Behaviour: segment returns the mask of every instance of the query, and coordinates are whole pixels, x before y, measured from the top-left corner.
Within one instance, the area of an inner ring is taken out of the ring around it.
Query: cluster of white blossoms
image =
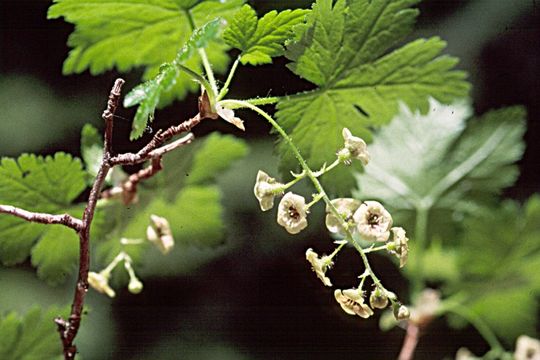
[[[513,354],[508,355],[515,360],[540,360],[540,340],[524,335],[522,335],[517,338],[515,350]],[[477,357],[471,352],[466,348],[460,348],[456,354],[455,360],[479,360],[485,357]]]
[[[335,242],[339,245],[331,255],[320,256],[311,248],[306,251],[306,258],[315,273],[325,286],[332,287],[332,282],[326,273],[334,264],[333,259],[346,243],[355,242],[354,236],[374,244],[370,247],[363,249],[364,253],[385,250],[399,259],[400,268],[406,264],[408,256],[408,240],[405,230],[400,227],[393,227],[392,215],[378,201],[363,201],[351,198],[339,198],[327,202],[325,224],[329,231],[345,239]],[[309,208],[325,196],[324,192],[313,195],[313,201],[307,203],[304,197],[286,190],[307,175],[306,170],[299,174],[293,174],[295,179],[288,183],[281,183],[263,171],[259,170],[253,191],[262,211],[270,210],[274,205],[275,198],[283,195],[278,207],[276,222],[292,234],[297,234],[307,227]],[[409,310],[398,301],[395,294],[385,289],[373,275],[374,288],[369,297],[369,305],[365,303],[365,293],[362,289],[365,280],[371,273],[366,273],[361,276],[361,282],[358,287],[344,290],[338,289],[334,292],[335,299],[347,314],[368,318],[372,315],[375,308],[382,309],[387,307],[390,300],[395,318],[401,320],[409,317]],[[350,165],[354,159],[366,166],[370,159],[366,143],[361,138],[353,136],[345,127],[342,132],[345,146],[336,153],[337,159],[330,167],[325,165],[317,172],[311,172],[315,178],[328,172],[340,164]],[[385,244],[375,248],[375,244]]]

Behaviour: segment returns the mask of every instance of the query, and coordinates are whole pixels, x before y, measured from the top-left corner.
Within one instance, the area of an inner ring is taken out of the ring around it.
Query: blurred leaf
[[[447,283],[454,283],[458,282],[460,278],[459,253],[453,248],[447,247],[443,247],[441,239],[436,239],[436,241],[432,241],[429,247],[424,252],[422,257],[415,256],[415,242],[410,242],[410,255],[407,264],[403,269],[407,275],[413,275],[409,272],[413,269],[417,268],[416,262],[422,261],[422,266],[423,278],[429,282],[446,284]]]
[[[103,155],[103,140],[97,129],[92,124],[86,124],[83,128],[81,134],[81,156],[84,162],[86,169],[90,176],[89,181],[93,181],[99,169]]]
[[[63,153],[57,153],[53,156],[44,157],[26,154],[22,155],[17,159],[3,158],[0,164],[0,203],[16,206],[30,211],[43,212],[55,214],[70,211],[78,211],[71,206],[71,202],[86,188],[85,181],[85,175],[80,160]],[[1,214],[0,219],[0,259],[4,265],[12,265],[22,262],[32,253],[32,263],[38,267],[38,275],[49,283],[54,284],[62,282],[70,269],[73,268],[78,258],[78,236],[70,229],[60,229],[60,225],[47,225],[32,223],[10,216]],[[37,240],[37,245],[32,248]]]
[[[158,256],[163,266],[156,270],[163,275],[163,268],[174,269],[175,263],[184,255],[180,249],[187,246],[200,247],[213,247],[223,242],[226,229],[223,220],[223,207],[220,203],[221,195],[220,189],[213,184],[222,172],[231,166],[232,162],[245,156],[248,147],[241,141],[231,136],[213,134],[191,146],[181,148],[165,157],[164,170],[156,176],[153,183],[139,188],[140,201],[134,206],[125,207],[115,203],[100,210],[102,218],[115,219],[104,223],[107,229],[100,229],[99,233],[106,235],[98,245],[97,253],[100,264],[107,264],[120,250],[125,250],[138,262],[145,262],[148,257]],[[133,239],[145,239],[151,213],[167,218],[171,226],[175,242],[175,249],[164,258],[156,249],[149,250],[142,246],[121,245],[119,241],[123,237]]]
[[[537,303],[536,298],[540,293],[540,275],[538,271],[540,264],[540,196],[535,195],[521,208],[515,201],[504,201],[498,209],[483,213],[478,217],[470,217],[465,220],[465,232],[459,250],[459,266],[462,273],[462,280],[451,287],[464,292],[469,296],[468,306],[486,321],[498,334],[509,342],[513,342],[517,336],[524,333],[533,336],[537,317]]]
[[[215,38],[219,29],[221,21],[220,19],[216,19],[207,23],[200,28],[194,30],[192,35],[176,56],[174,62],[162,64],[156,77],[145,82],[137,86],[127,94],[124,100],[124,106],[129,107],[139,104],[133,123],[130,138],[132,140],[139,138],[144,132],[149,120],[152,121],[155,109],[158,105],[160,98],[162,92],[169,91],[174,85],[180,71],[178,65],[190,59],[197,49],[205,47],[209,41]]]
[[[33,360],[41,359],[46,360],[53,359],[57,360],[61,358],[62,354],[62,348],[53,319],[58,316],[66,316],[70,313],[68,307],[62,310],[58,308],[54,307],[44,311],[38,307],[34,307],[22,318],[12,312],[0,317],[0,335],[0,358],[14,360]]]
[[[309,11],[300,9],[295,10],[271,11],[264,15],[261,19],[257,19],[257,15],[254,9],[248,5],[244,5],[235,15],[223,35],[225,42],[229,45],[242,51],[240,61],[244,64],[258,65],[272,63],[272,57],[281,56],[284,51],[284,44],[292,34],[291,29],[296,25],[302,22]]]
[[[357,0],[317,0],[307,18],[307,24],[294,27],[297,41],[287,46],[286,56],[293,61],[288,66],[294,73],[316,85],[318,89],[286,97],[279,102],[277,116],[280,123],[291,136],[312,167],[316,168],[333,161],[337,150],[343,146],[342,129],[347,126],[355,135],[371,140],[371,127],[378,127],[387,123],[398,111],[398,101],[403,101],[412,109],[427,112],[429,95],[445,103],[467,95],[469,88],[464,72],[453,70],[458,60],[447,56],[439,56],[446,44],[438,38],[416,40],[391,52],[398,42],[409,34],[419,11],[412,8],[419,0],[389,0],[379,1]],[[334,172],[331,181],[324,181],[330,190],[340,193],[348,193],[354,182],[349,169],[341,168]],[[297,161],[284,142],[280,142],[277,148],[282,161],[280,168],[285,173],[298,167]]]
[[[444,106],[431,99],[429,112],[426,116],[412,112],[402,105],[400,113],[391,123],[377,134],[372,145],[368,147],[372,160],[365,168],[365,173],[357,176],[359,189],[356,193],[357,197],[363,199],[371,198],[381,200],[395,209],[414,209],[421,207],[444,209],[467,212],[475,211],[491,201],[505,188],[513,184],[518,174],[518,169],[514,162],[521,158],[524,149],[523,134],[525,130],[525,113],[522,107],[512,107],[492,111],[477,119],[465,120],[470,110],[466,105]]]

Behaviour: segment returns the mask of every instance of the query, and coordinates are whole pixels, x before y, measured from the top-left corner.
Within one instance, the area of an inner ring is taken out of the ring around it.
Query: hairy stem
[[[283,138],[295,156],[303,170],[305,171],[307,176],[312,182],[315,188],[325,202],[332,213],[337,219],[341,219],[339,212],[335,206],[332,203],[318,179],[309,166],[288,134],[284,130],[271,116],[261,109],[249,102],[238,100],[226,100],[222,102],[229,104],[251,109],[266,119]],[[370,275],[374,284],[384,290],[387,291],[371,268],[366,255],[363,249],[353,237],[351,232],[348,230],[347,225],[343,219],[342,224],[341,224],[346,233],[346,238],[348,242],[352,244],[359,253],[361,257],[366,270]]]
[[[228,93],[230,84],[233,78],[240,61],[240,57],[237,57],[232,66],[229,73],[225,83],[219,93],[217,97],[217,101],[221,100],[224,96]]]

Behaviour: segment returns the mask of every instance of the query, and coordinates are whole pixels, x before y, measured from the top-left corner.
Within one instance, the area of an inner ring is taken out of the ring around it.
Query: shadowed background
[[[327,249],[330,239],[323,228],[322,211],[313,215],[309,232],[293,238],[275,225],[273,214],[261,214],[252,191],[256,171],[263,166],[270,173],[276,173],[268,124],[248,113],[242,113],[248,131],[242,133],[221,122],[207,122],[196,128],[195,135],[203,135],[215,129],[240,136],[252,144],[250,155],[221,177],[227,211],[229,248],[209,262],[175,278],[147,280],[142,295],[132,295],[122,290],[113,302],[93,292],[89,294],[90,314],[81,331],[81,349],[85,359],[308,359],[344,358],[391,359],[397,356],[404,333],[401,329],[381,333],[375,320],[365,321],[345,315],[335,303],[331,291],[324,288],[311,272],[303,256],[307,247]],[[102,129],[101,115],[111,85],[118,74],[112,71],[93,78],[89,74],[61,76],[61,67],[68,51],[66,40],[73,26],[60,20],[46,21],[47,1],[2,1],[0,27],[0,156],[15,156],[22,152],[48,154],[62,150],[79,156],[80,129],[88,121]],[[523,104],[528,112],[527,150],[520,163],[521,175],[516,185],[506,192],[507,196],[521,200],[540,190],[540,101],[540,3],[530,0],[426,0],[419,5],[421,12],[416,32],[410,38],[438,35],[448,41],[447,53],[461,57],[460,68],[469,72],[473,87],[472,97],[476,113],[508,105]],[[72,280],[57,288],[49,288],[37,279],[30,264],[12,269],[0,268],[0,311],[11,309],[24,311],[34,303],[46,305],[71,298]],[[287,61],[281,58],[274,61],[275,66],[241,67],[231,89],[231,97],[292,93],[310,86],[283,68]],[[473,330],[457,331],[449,329],[443,321],[437,321],[421,341],[417,351],[417,359],[436,359],[453,356],[458,347],[466,346],[477,353],[484,353],[488,346]],[[351,252],[342,253],[331,277],[338,288],[354,282],[361,268],[360,259]],[[192,95],[185,100],[157,113],[155,126],[164,127],[193,115],[196,110],[196,96]],[[127,141],[133,111],[121,109],[115,127],[115,146],[118,151],[139,148],[151,135],[133,144]],[[404,295],[406,290],[403,278],[387,258],[373,256],[373,265],[387,286]],[[261,15],[272,8],[305,7],[312,1],[268,1],[249,1]],[[126,91],[137,84],[141,73],[122,74],[127,81]]]

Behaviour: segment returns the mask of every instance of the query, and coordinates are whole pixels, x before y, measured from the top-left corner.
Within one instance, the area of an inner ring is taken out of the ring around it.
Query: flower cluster
[[[400,260],[400,267],[405,265],[408,255],[408,240],[404,228],[392,227],[393,221],[391,214],[378,201],[363,201],[351,198],[338,198],[330,201],[319,185],[315,185],[319,190],[319,194],[314,194],[312,202],[306,203],[306,198],[288,191],[278,204],[277,221],[290,234],[297,234],[307,227],[310,207],[322,199],[326,201],[326,213],[325,224],[329,231],[343,238],[335,243],[339,244],[332,254],[319,256],[313,249],[309,248],[305,255],[317,277],[325,286],[332,287],[332,282],[326,273],[334,264],[333,259],[348,242],[364,254],[379,250],[386,250]],[[290,183],[281,183],[263,171],[259,171],[253,191],[263,212],[273,208],[275,198],[284,194],[286,190],[307,175],[316,183],[314,179],[327,173],[340,164],[350,165],[353,160],[358,160],[366,167],[370,159],[366,143],[360,138],[353,136],[348,129],[343,128],[344,147],[336,152],[337,160],[328,167],[325,163],[319,171],[313,172],[306,167],[301,174],[293,174],[294,178]],[[368,318],[373,314],[373,309],[385,309],[391,301],[394,316],[399,320],[408,318],[409,310],[398,301],[395,294],[385,289],[366,263],[366,272],[360,276],[361,280],[359,287],[342,290],[337,288],[333,293],[337,302],[347,314]],[[369,297],[369,306],[362,286],[368,277],[372,277],[374,288]],[[361,248],[355,237],[374,243],[370,248]],[[385,243],[381,247],[374,248],[376,243]]]

